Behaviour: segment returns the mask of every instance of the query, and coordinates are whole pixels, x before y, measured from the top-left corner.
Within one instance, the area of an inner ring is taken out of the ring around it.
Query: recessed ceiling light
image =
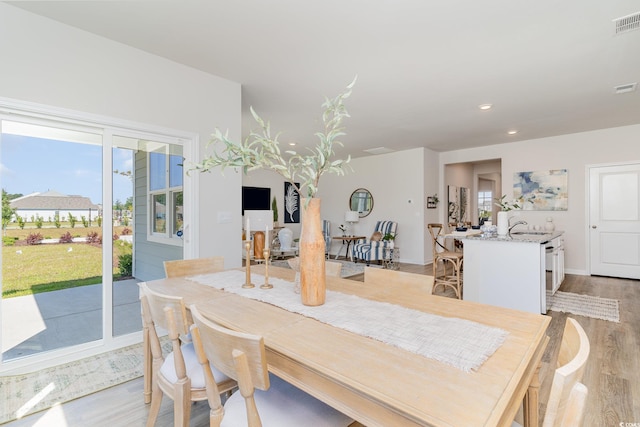
[[[290,142],[289,144],[290,146],[294,146],[297,144],[294,142]]]
[[[492,108],[492,104],[482,104],[478,106],[480,108],[478,109],[484,110],[488,110]]]
[[[518,133],[518,131],[516,130],[512,130],[508,131],[508,134],[510,135],[514,135]]]

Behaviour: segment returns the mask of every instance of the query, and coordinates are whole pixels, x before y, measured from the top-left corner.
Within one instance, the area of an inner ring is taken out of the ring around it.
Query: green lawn
[[[102,247],[81,243],[74,244],[49,244],[18,246],[2,246],[2,281],[3,297],[7,298],[93,284],[102,283]],[[131,254],[131,244],[122,245],[115,243],[114,248],[114,256],[116,260],[113,270],[114,277],[118,274],[117,261],[117,255],[127,252]]]

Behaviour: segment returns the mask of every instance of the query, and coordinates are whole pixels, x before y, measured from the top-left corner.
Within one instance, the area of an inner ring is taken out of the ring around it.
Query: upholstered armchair
[[[397,222],[391,221],[377,221],[372,237],[368,239],[362,239],[355,242],[352,248],[352,257],[355,263],[359,260],[365,261],[367,265],[370,265],[371,261],[378,261],[379,263],[384,259],[385,253],[384,254],[385,248],[389,246],[391,242],[382,240],[382,238],[387,234],[391,234],[395,236],[397,232]]]

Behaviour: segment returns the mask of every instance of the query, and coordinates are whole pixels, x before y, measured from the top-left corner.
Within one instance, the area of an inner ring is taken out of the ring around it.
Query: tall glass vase
[[[320,210],[321,204],[321,200],[317,198],[302,199],[302,226],[299,244],[301,289],[300,291],[302,303],[309,306],[316,306],[324,304],[326,291],[325,254],[325,244],[324,237],[322,233],[321,214]]]

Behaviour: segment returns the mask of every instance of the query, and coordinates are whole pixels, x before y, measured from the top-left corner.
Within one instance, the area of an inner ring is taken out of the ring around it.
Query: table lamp
[[[359,220],[359,212],[355,211],[347,211],[344,218],[345,222],[349,223],[350,225],[349,230],[351,234],[349,235],[353,237],[353,224],[358,222]]]

